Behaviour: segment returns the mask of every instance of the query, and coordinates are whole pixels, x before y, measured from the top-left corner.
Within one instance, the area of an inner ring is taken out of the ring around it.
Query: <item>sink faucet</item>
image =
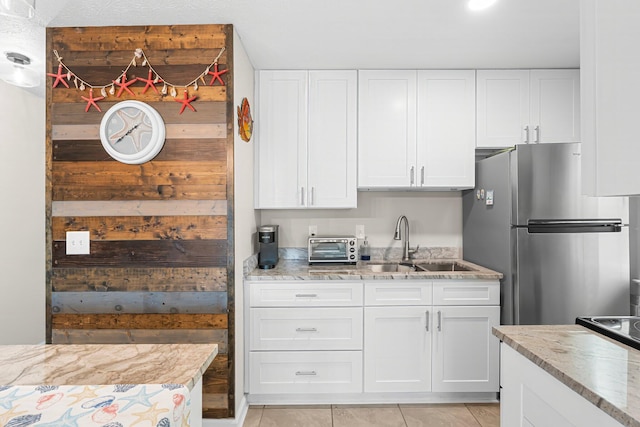
[[[419,245],[414,249],[410,249],[409,234],[409,225],[407,217],[404,215],[402,215],[398,218],[395,230],[394,240],[401,240],[402,236],[404,239],[403,250],[402,261],[409,261],[411,256],[419,249]],[[403,219],[405,224],[403,235],[400,230]]]

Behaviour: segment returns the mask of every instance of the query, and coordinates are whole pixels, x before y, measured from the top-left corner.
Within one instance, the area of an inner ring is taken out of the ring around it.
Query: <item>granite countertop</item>
[[[579,325],[551,325],[547,326],[496,326],[493,331],[494,335],[619,422],[626,426],[640,427],[640,351],[619,343]]]
[[[502,278],[502,274],[467,261],[456,259],[437,259],[411,260],[413,264],[428,263],[440,263],[454,261],[461,265],[470,269],[469,271],[453,271],[447,272],[441,271],[375,272],[371,270],[371,265],[380,264],[393,264],[398,262],[383,261],[359,262],[355,265],[309,265],[307,260],[294,260],[280,259],[275,268],[267,270],[255,268],[246,275],[245,279],[250,281],[281,280],[401,280],[412,279],[416,280],[433,279],[476,279],[497,280]]]
[[[118,384],[181,384],[191,390],[214,359],[218,350],[217,344],[88,344],[86,345],[8,345],[0,346],[0,385],[95,385]]]

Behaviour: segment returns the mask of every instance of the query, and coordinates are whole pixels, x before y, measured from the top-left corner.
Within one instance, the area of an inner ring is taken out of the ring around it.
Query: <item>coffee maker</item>
[[[270,269],[275,267],[279,260],[278,253],[278,225],[264,225],[259,227],[258,228],[258,242],[259,246],[258,267],[262,269]]]

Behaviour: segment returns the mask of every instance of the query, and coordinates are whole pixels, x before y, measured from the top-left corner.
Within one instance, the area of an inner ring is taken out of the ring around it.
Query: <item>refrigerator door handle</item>
[[[620,232],[623,225],[621,219],[567,219],[557,220],[537,219],[528,221],[527,227],[528,233],[582,233],[605,232]]]

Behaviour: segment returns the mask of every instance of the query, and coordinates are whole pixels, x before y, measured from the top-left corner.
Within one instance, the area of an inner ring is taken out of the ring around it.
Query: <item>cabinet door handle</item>
[[[427,309],[426,314],[426,330],[428,333],[429,329],[429,325],[430,313]]]
[[[523,142],[525,143],[529,143],[529,127],[528,125],[524,127],[524,138]]]
[[[305,191],[304,187],[301,187],[301,206],[304,206],[305,204]]]
[[[414,184],[414,176],[415,168],[413,165],[410,170],[410,185],[413,186]]]
[[[423,165],[421,168],[421,186],[424,185],[425,177],[425,168]]]
[[[317,332],[317,328],[296,328],[296,332]]]
[[[442,324],[441,311],[438,311],[437,315],[438,319],[438,323],[437,327],[438,331],[441,331],[442,329]]]
[[[319,295],[315,294],[295,294],[295,297],[298,298],[315,298]]]
[[[316,371],[296,371],[295,375],[298,376],[315,376],[317,375]]]
[[[534,129],[534,141],[535,143],[539,143],[540,142],[539,137],[540,132],[539,125],[536,125]]]
[[[311,187],[311,205],[315,205],[315,187]]]

